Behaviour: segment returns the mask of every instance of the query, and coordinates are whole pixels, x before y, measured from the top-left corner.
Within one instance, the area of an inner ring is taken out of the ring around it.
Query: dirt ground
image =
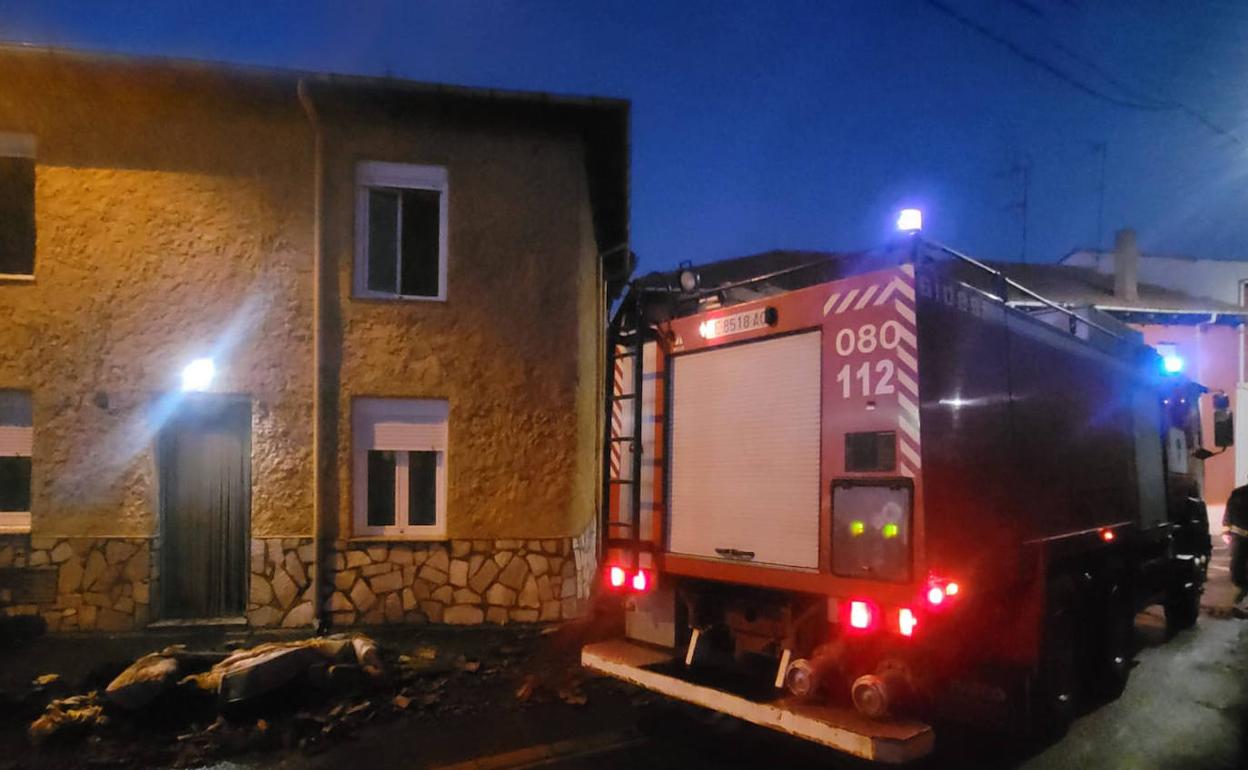
[[[556,627],[455,628],[432,626],[366,630],[382,647],[390,678],[385,684],[330,694],[296,686],[218,721],[216,708],[172,701],[137,715],[109,709],[109,722],[71,740],[58,740],[36,749],[25,732],[51,699],[102,688],[135,658],[171,644],[186,644],[188,649],[214,651],[248,647],[263,641],[301,638],[307,634],[254,634],[208,630],[103,636],[45,636],[3,651],[7,661],[0,674],[0,769],[41,770],[68,767],[195,767],[225,760],[260,766],[306,766],[322,753],[337,765],[359,738],[371,743],[402,735],[403,751],[419,765],[455,761],[497,749],[502,750],[561,734],[592,699],[595,722],[621,714],[646,697],[610,680],[587,681],[579,666],[579,649],[588,634],[583,623]],[[49,672],[60,675],[58,681],[40,688],[32,683]]]

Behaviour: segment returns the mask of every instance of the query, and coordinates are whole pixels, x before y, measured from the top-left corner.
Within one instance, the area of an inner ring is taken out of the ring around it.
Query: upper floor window
[[[35,185],[34,138],[28,135],[0,133],[0,278],[24,277],[29,278],[34,272],[35,240]]]
[[[361,162],[356,168],[355,296],[378,298],[445,300],[447,260],[447,170],[443,167],[384,162]]]
[[[443,538],[446,531],[448,401],[439,400],[384,399],[366,398],[353,401],[353,479],[354,535]]]
[[[0,390],[0,533],[11,532],[28,532],[30,528],[32,430],[32,406],[29,392]]]

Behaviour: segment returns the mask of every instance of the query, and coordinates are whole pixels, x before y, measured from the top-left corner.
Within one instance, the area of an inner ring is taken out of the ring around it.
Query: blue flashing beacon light
[[[896,223],[897,230],[906,233],[915,233],[922,230],[922,213],[920,209],[914,208],[907,208],[900,211]]]

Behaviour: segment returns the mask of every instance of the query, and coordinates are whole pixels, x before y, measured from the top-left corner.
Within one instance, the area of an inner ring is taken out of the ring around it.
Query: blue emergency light
[[[909,233],[919,232],[922,228],[922,213],[920,209],[914,208],[907,208],[900,211],[897,219],[896,226],[899,231]]]

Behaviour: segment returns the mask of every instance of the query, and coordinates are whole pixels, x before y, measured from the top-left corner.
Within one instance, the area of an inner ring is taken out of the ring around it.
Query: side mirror
[[[1230,408],[1230,400],[1228,395],[1224,393],[1214,393],[1212,396],[1213,408],[1214,445],[1223,449],[1233,446],[1234,442],[1234,428],[1233,415]]]

